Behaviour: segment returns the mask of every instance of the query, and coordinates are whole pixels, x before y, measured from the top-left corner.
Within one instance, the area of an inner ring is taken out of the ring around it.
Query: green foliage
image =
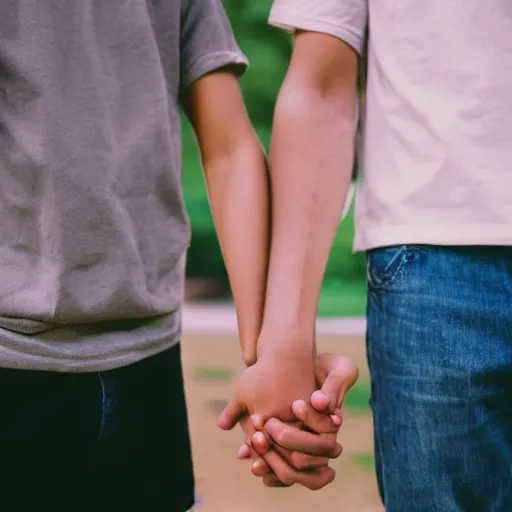
[[[370,380],[360,378],[347,394],[344,402],[343,409],[353,414],[363,414],[370,413]]]
[[[318,313],[320,317],[360,316],[364,316],[366,312],[366,285],[363,280],[346,280],[344,281],[336,277],[332,277],[325,280],[320,299],[319,309]]]
[[[224,4],[233,26],[239,44],[250,60],[250,66],[241,83],[249,114],[262,143],[268,148],[275,100],[286,71],[291,49],[290,37],[282,31],[268,26],[267,22],[272,0],[224,0]],[[184,166],[183,179],[186,202],[192,224],[192,240],[188,258],[188,277],[227,279],[211,215],[194,138],[188,123],[184,120],[183,158]],[[326,295],[321,305],[321,312],[327,315],[360,314],[364,311],[364,259],[362,255],[352,255],[353,221],[351,213],[339,228],[326,272],[326,281],[334,283],[330,286],[331,294]],[[335,299],[336,290],[354,290],[355,300],[349,300],[346,295]]]
[[[326,280],[339,279],[345,282],[351,282],[364,283],[365,279],[366,266],[364,254],[353,254],[352,250],[354,234],[354,227],[353,208],[340,225],[336,234],[332,248],[326,271]]]
[[[268,26],[268,17],[273,0],[224,0],[224,5],[232,24],[238,43],[249,59],[250,63],[249,70],[242,79],[241,83],[250,116],[256,127],[270,126],[272,119],[275,99],[285,74],[291,50],[291,44],[289,36],[279,30]]]

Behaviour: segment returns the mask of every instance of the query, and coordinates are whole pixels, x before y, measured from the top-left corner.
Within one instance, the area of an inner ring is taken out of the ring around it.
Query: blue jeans
[[[0,484],[1,510],[24,511],[88,510],[97,512],[138,510],[151,512],[164,511],[183,512],[191,508],[194,500],[194,482],[183,381],[180,349],[178,345],[162,353],[126,367],[99,373],[70,374],[0,369]]]
[[[368,320],[367,349],[371,375],[372,403],[374,418],[377,477],[382,498],[388,512],[512,512],[512,248],[401,246],[368,251]]]

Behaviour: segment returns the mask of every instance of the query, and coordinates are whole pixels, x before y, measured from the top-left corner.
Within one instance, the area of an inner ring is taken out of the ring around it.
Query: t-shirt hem
[[[354,244],[354,252],[360,252],[383,247],[410,244],[444,246],[512,246],[512,225],[480,225],[476,224],[460,225],[426,225],[417,224],[402,226],[382,226],[370,228],[357,228]]]
[[[235,51],[217,51],[219,52],[210,53],[203,55],[194,60],[185,70],[182,77],[182,87],[187,88],[201,77],[224,67],[230,66],[234,66],[237,77],[240,77],[246,70],[249,64],[248,60],[243,53]]]
[[[126,331],[109,332],[100,337],[77,336],[71,347],[67,341],[59,341],[58,330],[53,341],[49,341],[17,334],[0,329],[0,368],[33,371],[64,373],[84,373],[108,371],[130,365],[158,354],[178,344],[181,339],[181,315],[174,313],[163,319],[171,322],[170,328],[163,324],[159,324],[160,331],[145,332],[141,331],[137,332],[133,338],[128,339]],[[52,337],[48,332],[45,336]]]
[[[355,33],[351,27],[337,25],[328,20],[306,18],[299,14],[291,12],[289,8],[282,8],[278,6],[273,6],[269,19],[269,24],[275,27],[283,29],[289,32],[293,33],[297,30],[301,30],[322,33],[335,37],[343,41],[353,48],[359,55],[362,55],[364,46],[364,38]]]

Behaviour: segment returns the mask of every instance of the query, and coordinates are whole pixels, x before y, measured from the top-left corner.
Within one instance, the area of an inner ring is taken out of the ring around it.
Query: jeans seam
[[[403,245],[397,253],[386,266],[384,270],[381,273],[381,279],[377,278],[371,270],[371,265],[369,265],[368,274],[372,279],[368,279],[369,288],[382,291],[386,291],[397,282],[403,273],[407,263],[414,261],[409,259],[410,255],[414,255],[414,260],[416,260],[419,252],[420,252],[419,247],[414,245]],[[401,258],[396,269],[391,275],[385,275],[398,258]]]
[[[409,248],[405,248],[400,256],[400,261],[397,269],[393,274],[387,281],[388,282],[383,283],[383,287],[386,288],[393,285],[397,281],[404,271],[405,265],[407,261],[408,254]]]
[[[368,262],[368,283],[370,289],[379,289],[384,290],[395,281],[403,266],[405,249],[405,246],[401,246],[396,253],[386,265],[382,271],[377,273],[372,268],[371,257]],[[399,261],[398,266],[392,274],[389,274],[389,270],[398,259]]]
[[[101,443],[104,433],[106,420],[105,413],[106,391],[105,385],[102,377],[100,372],[97,373],[101,388],[101,418],[100,423],[97,440],[97,446]]]

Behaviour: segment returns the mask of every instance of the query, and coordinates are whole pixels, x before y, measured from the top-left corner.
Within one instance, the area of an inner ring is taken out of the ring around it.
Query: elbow
[[[265,155],[262,147],[254,133],[247,136],[234,137],[230,140],[219,141],[219,145],[215,145],[208,151],[201,150],[201,158],[204,170],[207,176],[219,172],[226,172],[237,169],[251,167],[261,168],[261,164],[265,162]]]
[[[283,87],[276,103],[274,125],[290,126],[305,125],[310,127],[319,125],[330,126],[349,135],[355,132],[356,122],[356,96],[347,94],[346,91],[335,88],[326,89],[319,86],[301,85],[292,87]]]

